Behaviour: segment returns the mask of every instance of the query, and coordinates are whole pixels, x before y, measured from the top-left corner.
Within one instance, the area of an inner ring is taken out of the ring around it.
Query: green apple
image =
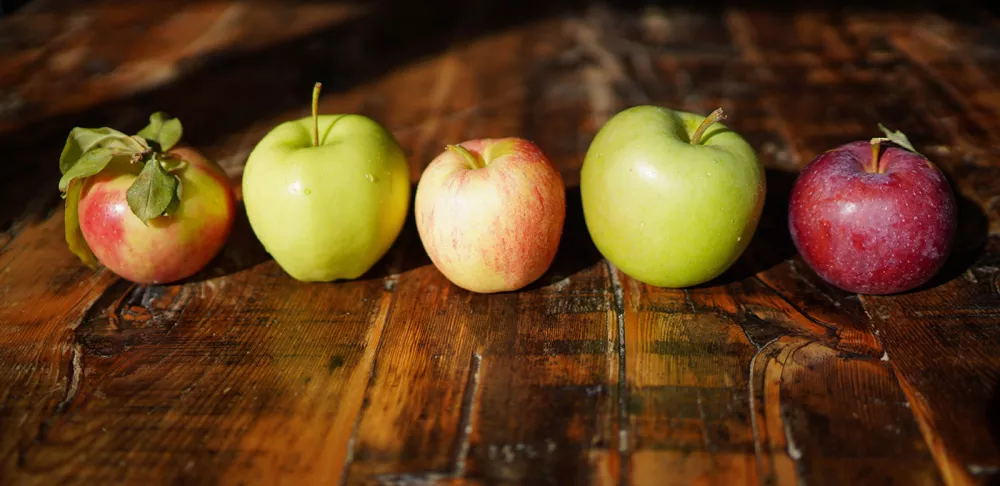
[[[370,269],[387,251],[398,236],[406,218],[410,199],[409,168],[403,152],[391,133],[370,118],[357,114],[317,115],[317,103],[320,86],[317,82],[313,96],[313,116],[282,123],[269,132],[255,147],[247,160],[242,182],[243,195],[248,218],[254,233],[284,271],[300,281],[326,281],[357,278]]]
[[[719,122],[725,116],[720,108],[707,117],[653,106],[636,106],[616,114],[599,131],[588,149],[581,172],[580,190],[586,225],[596,246],[606,259],[631,277],[654,286],[680,288],[700,284],[718,276],[734,263],[747,246],[758,224],[766,192],[764,171],[752,148],[742,137]]]

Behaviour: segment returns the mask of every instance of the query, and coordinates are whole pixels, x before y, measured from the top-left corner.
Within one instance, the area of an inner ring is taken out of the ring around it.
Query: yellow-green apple
[[[473,140],[449,146],[425,168],[418,183],[415,201],[415,215],[419,236],[431,261],[453,283],[472,292],[487,293],[517,290],[537,279],[550,267],[557,250],[565,218],[565,188],[561,175],[541,150],[532,142],[519,138]]]
[[[804,260],[821,278],[842,289],[863,294],[890,294],[909,290],[925,283],[941,268],[948,257],[956,229],[956,202],[950,186],[941,171],[927,159],[916,151],[902,132],[892,132],[879,125],[888,137],[849,143],[819,155],[805,167],[796,180],[790,197],[789,226],[792,239]],[[880,144],[888,141],[899,145],[880,150]]]
[[[234,194],[228,179],[218,166],[190,147],[177,145],[181,134],[180,122],[159,112],[150,117],[150,125],[132,137],[109,128],[73,130],[59,163],[64,173],[59,188],[66,193],[66,236],[71,249],[86,263],[94,267],[98,262],[125,279],[139,283],[167,283],[189,277],[203,268],[221,249],[230,233],[235,215]]]
[[[313,96],[313,116],[282,123],[265,135],[252,151],[245,166],[242,183],[244,202],[252,229],[265,248],[288,274],[301,281],[326,281],[357,278],[366,272],[386,253],[400,233],[408,211],[410,193],[409,168],[403,152],[390,132],[370,118],[355,114],[318,115],[317,106],[320,86],[317,82]]]
[[[718,276],[735,262],[747,246],[757,227],[766,193],[764,171],[750,145],[738,134],[719,122],[725,116],[720,108],[707,117],[645,104],[624,110],[610,119],[598,132],[587,151],[581,171],[581,196],[586,225],[596,246],[606,259],[631,277],[654,286],[680,288],[704,283]]]

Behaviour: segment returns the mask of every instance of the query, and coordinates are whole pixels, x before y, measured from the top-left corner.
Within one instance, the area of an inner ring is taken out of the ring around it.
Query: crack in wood
[[[420,472],[418,473],[395,473],[379,475],[373,478],[377,484],[385,486],[421,486],[442,483],[454,478],[449,474],[437,472]]]
[[[613,293],[613,306],[616,318],[617,329],[618,371],[617,402],[618,414],[618,450],[620,457],[619,483],[624,484],[628,483],[630,452],[631,448],[629,442],[629,410],[628,403],[629,397],[628,384],[626,376],[626,346],[624,305],[624,292],[617,268],[607,260],[603,260],[608,272]]]
[[[382,348],[384,332],[386,327],[392,316],[393,305],[396,300],[395,283],[398,278],[398,272],[390,272],[389,276],[384,278],[383,289],[389,296],[385,316],[379,324],[378,336],[371,362],[368,380],[365,386],[364,394],[349,438],[346,447],[346,452],[338,484],[343,485],[347,484],[350,466],[354,459],[355,448],[360,428],[361,422],[369,402],[368,394],[375,380],[379,354]],[[401,247],[394,262],[398,270],[404,252]],[[391,286],[386,283],[391,280],[394,282]]]
[[[808,313],[798,305],[794,303],[791,299],[756,275],[752,277],[763,286],[772,292],[776,296],[791,307],[795,311],[811,322],[827,330],[828,332],[827,336],[814,336],[817,338],[825,337],[832,338],[836,341],[839,341],[840,337],[836,326],[824,322],[814,317]]]
[[[759,348],[757,352],[752,356],[749,364],[748,377],[748,392],[749,398],[748,403],[750,416],[751,430],[753,441],[756,467],[759,475],[764,476],[764,446],[761,439],[760,425],[757,416],[755,386],[754,388],[756,362],[757,358],[768,348],[780,339],[780,336],[774,338]]]
[[[64,395],[60,402],[55,406],[56,414],[62,414],[74,400],[79,390],[80,385],[84,376],[84,370],[82,344],[74,343],[71,348],[71,358],[69,364],[67,383]]]
[[[476,406],[476,397],[479,387],[482,355],[474,351],[470,359],[468,376],[462,402],[461,412],[456,435],[452,463],[452,476],[458,478],[464,475],[466,462],[470,445],[470,441]]]

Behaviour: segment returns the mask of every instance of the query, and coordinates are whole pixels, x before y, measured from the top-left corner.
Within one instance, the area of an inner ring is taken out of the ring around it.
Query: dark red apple
[[[901,133],[886,132],[890,137],[850,143],[821,154],[804,168],[793,186],[789,209],[789,224],[792,240],[806,263],[828,282],[847,291],[865,294],[888,294],[906,291],[923,284],[939,271],[948,256],[956,229],[956,201],[946,178],[932,162],[916,152]],[[889,140],[909,149],[890,146],[881,151],[880,144]]]

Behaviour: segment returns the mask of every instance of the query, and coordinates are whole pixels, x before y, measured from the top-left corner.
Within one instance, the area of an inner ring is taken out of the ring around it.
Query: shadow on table
[[[1000,378],[993,385],[993,390],[989,400],[986,404],[986,425],[989,429],[991,438],[993,439],[993,446],[1000,451]],[[996,471],[986,480],[986,484],[993,486],[1000,486],[1000,471]]]
[[[917,292],[939,286],[958,278],[977,262],[984,253],[988,237],[989,223],[987,216],[978,203],[960,193],[956,187],[952,185],[957,205],[957,224],[955,236],[950,254],[943,266],[928,282],[910,292]]]
[[[720,276],[694,288],[703,288],[728,285],[751,277],[759,272],[767,270],[796,255],[797,251],[791,239],[788,227],[788,207],[791,190],[798,175],[797,173],[768,168],[765,173],[767,188],[765,203],[757,229],[749,245],[737,261]]]
[[[249,222],[245,208],[242,201],[237,201],[235,218],[231,233],[220,253],[202,270],[184,282],[198,282],[236,273],[256,266],[270,260],[270,256],[255,235]]]
[[[420,240],[415,221],[415,207],[416,183],[411,183],[411,197],[403,227],[393,244],[383,257],[373,265],[371,269],[360,277],[359,280],[378,279],[383,279],[392,275],[402,274],[417,268],[431,264],[430,258],[426,253]]]
[[[601,260],[601,256],[591,240],[583,218],[579,187],[569,187],[566,194],[567,213],[562,236],[558,250],[550,268],[538,279],[523,289],[528,291],[540,288],[563,279],[596,264]],[[421,242],[416,227],[412,199],[410,209],[400,235],[385,256],[359,279],[378,279],[387,277],[393,274],[401,274],[432,263]]]
[[[994,385],[992,391],[992,395],[987,404],[986,414],[989,431],[994,445],[996,449],[1000,449],[1000,379]],[[989,486],[1000,486],[1000,471],[991,473],[985,481],[985,484]]]
[[[567,187],[566,196],[566,214],[563,231],[558,250],[550,267],[539,279],[525,287],[525,290],[537,289],[562,280],[601,262],[602,256],[594,244],[585,223],[582,206],[581,194],[579,186]]]

